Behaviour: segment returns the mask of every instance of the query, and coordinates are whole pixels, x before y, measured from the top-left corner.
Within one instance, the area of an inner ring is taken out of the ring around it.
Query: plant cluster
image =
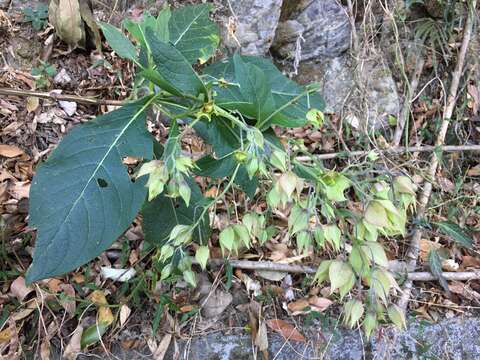
[[[288,79],[268,59],[237,54],[216,62],[211,61],[219,44],[218,28],[209,18],[210,4],[202,4],[171,11],[165,7],[156,18],[146,13],[141,23],[127,20],[123,24],[134,43],[118,29],[106,23],[99,23],[109,44],[118,56],[134,62],[137,68],[133,99],[120,108],[81,125],[72,130],[38,169],[32,183],[30,198],[30,224],[38,229],[32,265],[27,272],[27,281],[31,282],[65,273],[87,263],[109,247],[128,227],[141,211],[146,242],[158,249],[153,257],[155,281],[173,281],[182,278],[193,287],[197,282],[192,265],[195,261],[205,270],[210,256],[208,244],[212,230],[219,231],[219,245],[224,253],[229,255],[266,242],[279,232],[273,220],[278,211],[288,216],[288,242],[296,244],[299,254],[327,250],[336,254],[334,259],[321,261],[315,279],[318,284],[329,279],[331,292],[348,299],[344,309],[344,321],[352,327],[362,321],[367,335],[387,313],[391,321],[400,326],[405,322],[402,312],[389,302],[389,295],[396,282],[388,270],[388,261],[379,239],[380,234],[386,238],[404,233],[408,211],[415,206],[415,187],[408,177],[400,176],[358,180],[356,174],[327,169],[312,156],[309,164],[296,161],[297,155],[310,155],[301,142],[292,140],[282,141],[273,130],[274,126],[289,127],[322,126],[324,104],[315,85],[303,87]],[[219,201],[234,188],[241,189],[250,200],[265,201],[264,212],[251,211],[239,216],[223,229],[211,229],[209,216]],[[168,139],[162,145],[146,129],[146,114],[149,108],[159,112],[170,121]],[[213,151],[195,161],[182,147],[182,137],[187,129],[193,129]],[[223,181],[215,198],[205,197],[193,176],[200,176]],[[138,166],[129,168],[123,163],[126,157],[139,159]]]
[[[38,31],[43,29],[46,25],[48,21],[48,6],[45,4],[38,4],[35,8],[27,7],[23,9],[23,22],[27,23],[30,22],[34,30]]]

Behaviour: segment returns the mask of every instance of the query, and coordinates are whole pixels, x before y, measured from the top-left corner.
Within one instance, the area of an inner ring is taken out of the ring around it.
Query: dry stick
[[[437,149],[441,150],[443,152],[451,152],[474,151],[480,151],[480,145],[472,144],[474,145],[457,145],[435,146],[430,145],[420,146],[402,147],[398,147],[382,150],[372,150],[379,154],[399,154],[413,152],[431,152]],[[312,156],[319,160],[323,160],[346,157],[364,156],[369,154],[371,151],[360,150],[362,151],[338,152],[334,153],[318,154]],[[300,156],[295,159],[301,162],[307,162],[312,160],[312,157],[308,156]]]
[[[314,274],[317,272],[317,268],[309,266],[280,263],[265,261],[233,260],[228,260],[229,264],[234,268],[248,270],[265,271],[286,272],[291,273]],[[441,274],[448,280],[466,281],[469,280],[480,279],[480,270],[471,270],[473,271],[461,272],[445,272]],[[408,272],[406,274],[408,281],[432,281],[437,279],[434,275],[429,272]],[[208,261],[209,265],[218,267],[225,263],[223,259],[212,259]],[[398,269],[398,266],[392,265],[390,267],[394,270]]]
[[[452,79],[447,100],[443,114],[441,127],[434,145],[439,146],[443,145],[446,134],[456,101],[456,97],[468,47],[470,41],[473,23],[473,19],[476,7],[477,0],[472,0],[470,10],[465,25],[462,43],[458,57],[457,63],[454,71],[452,75]],[[424,218],[429,199],[432,191],[432,182],[436,175],[439,159],[434,151],[428,171],[425,185],[419,199],[419,203],[417,213],[417,219],[420,220]],[[422,235],[422,229],[418,227],[414,231],[407,253],[407,264],[408,268],[415,268],[416,266],[420,248],[420,242]],[[408,279],[404,285],[403,292],[398,302],[398,306],[405,311],[411,294],[412,286],[412,280]]]
[[[424,51],[420,50],[416,62],[416,66],[411,78],[410,83],[408,86],[407,93],[402,108],[400,112],[396,129],[394,135],[393,143],[393,147],[398,147],[400,144],[404,129],[410,114],[410,108],[412,100],[418,86],[420,76],[423,71],[425,60],[423,56],[423,52]]]
[[[72,95],[59,94],[55,92],[40,92],[36,91],[15,89],[5,88],[0,88],[0,95],[14,96],[29,97],[35,97],[55,100],[60,101],[70,101],[80,103],[96,105],[112,105],[119,106],[123,104],[123,101],[115,100],[106,100],[98,99],[87,97]]]

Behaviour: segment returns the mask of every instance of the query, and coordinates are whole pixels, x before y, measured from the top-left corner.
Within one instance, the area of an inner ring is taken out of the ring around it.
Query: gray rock
[[[242,53],[246,55],[263,55],[267,53],[273,41],[280,15],[282,0],[237,0],[230,2],[234,15],[236,26],[236,30],[235,35],[242,48]],[[223,29],[223,38],[226,46],[232,48],[238,48],[238,44],[234,37],[229,35],[225,26]],[[228,20],[226,20],[224,25],[228,24]]]
[[[398,360],[446,359],[459,360],[469,360],[480,359],[480,318],[463,318],[459,317],[432,324],[418,320],[411,323],[406,331],[396,332],[391,328],[380,330],[373,334],[369,342],[359,330],[349,330],[335,324],[335,322],[318,322],[313,326],[299,330],[308,338],[306,343],[287,341],[276,333],[268,332],[269,350],[270,358],[280,360],[320,359],[353,360],[365,359]],[[186,340],[177,340],[180,360],[239,360],[254,359],[250,335],[242,331],[227,332],[211,332]],[[153,359],[148,347],[132,350],[124,350],[118,343],[114,343],[111,349],[115,359]],[[103,355],[100,349],[97,355],[82,355],[77,359],[97,359]],[[174,359],[174,346],[170,343],[170,348],[164,359]],[[53,348],[52,359],[60,359],[60,350]],[[258,353],[257,359],[262,358]]]
[[[276,53],[285,58],[289,57],[294,58],[296,51],[300,53],[300,60],[306,60],[317,59],[320,57],[334,57],[339,55],[348,49],[350,45],[350,36],[351,32],[350,23],[345,10],[337,0],[318,0],[302,1],[286,0],[281,21],[278,26],[276,34],[272,48]],[[302,51],[297,50],[299,44]],[[298,41],[300,34],[302,38]]]
[[[389,125],[387,121],[389,115],[397,117],[400,110],[400,99],[391,73],[388,67],[381,58],[372,59],[361,63],[358,79],[361,87],[356,83],[354,66],[347,55],[326,59],[321,62],[302,62],[298,70],[297,80],[301,83],[317,82],[322,86],[320,91],[326,102],[327,106],[326,111],[344,115],[347,120],[357,129],[378,128]]]

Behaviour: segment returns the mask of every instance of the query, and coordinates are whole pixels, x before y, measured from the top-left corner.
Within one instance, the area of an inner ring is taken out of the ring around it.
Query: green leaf
[[[387,305],[387,300],[392,284],[388,275],[385,271],[379,269],[375,269],[372,273],[370,287],[374,290],[376,295]]]
[[[333,224],[328,224],[330,225],[324,225],[323,228],[323,235],[326,241],[330,243],[334,248],[337,252],[340,248],[341,244],[341,232],[337,225]]]
[[[111,48],[121,57],[130,60],[135,61],[137,58],[137,52],[135,47],[132,43],[120,30],[113,26],[107,23],[103,22],[99,22],[99,26],[100,26],[105,37]]]
[[[250,56],[241,56],[242,60],[248,65],[254,65],[260,69],[264,74],[269,84],[275,106],[271,116],[272,123],[278,125],[286,127],[299,127],[304,126],[307,122],[307,113],[312,107],[321,111],[326,107],[323,99],[317,94],[307,94],[304,87],[299,85],[286,77],[273,65],[271,61],[265,58]],[[243,112],[243,108],[248,105],[248,101],[241,95],[239,82],[235,75],[233,60],[234,59],[230,58],[207,67],[203,72],[218,82],[214,86],[217,95],[215,100],[216,104],[226,109],[237,109]],[[222,79],[226,80],[226,83],[218,80]]]
[[[171,13],[168,7],[161,11],[156,18],[151,15],[149,11],[145,11],[142,20],[138,22],[132,20],[128,18],[123,21],[122,24],[127,30],[134,39],[143,46],[146,46],[146,38],[145,40],[146,29],[149,28],[154,31],[159,40],[164,42],[168,42],[169,38],[169,33],[168,26]]]
[[[151,98],[146,98],[140,101],[126,105],[118,110],[106,114],[74,128],[60,143],[46,162],[39,167],[33,180],[30,192],[30,225],[38,230],[32,265],[27,273],[27,282],[60,275],[88,262],[110,246],[132,222],[144,201],[146,194],[145,182],[138,179],[134,184],[128,174],[127,168],[121,163],[124,156],[134,156],[149,159],[153,156],[153,147],[152,138],[145,128],[145,110]]]
[[[388,312],[389,319],[401,330],[406,329],[406,322],[405,315],[402,309],[398,306],[394,304],[393,304],[388,307],[387,313]]]
[[[431,249],[428,253],[427,257],[431,273],[437,278],[440,284],[445,291],[449,294],[450,294],[450,292],[447,281],[444,277],[442,271],[442,262],[441,258],[439,254],[436,249]]]
[[[378,227],[383,228],[390,226],[390,222],[389,222],[386,209],[382,205],[379,201],[375,200],[369,203],[365,211],[365,220],[369,223]]]
[[[339,202],[347,200],[344,195],[345,190],[351,186],[351,182],[348,178],[341,174],[334,172],[330,172],[321,177],[324,186],[326,195],[329,200]]]
[[[240,148],[240,130],[238,127],[234,128],[231,124],[230,121],[223,118],[212,116],[212,121],[199,121],[194,126],[196,133],[206,142],[212,146],[216,157],[220,158],[230,154],[239,148]]]
[[[170,41],[185,57],[192,64],[198,60],[204,64],[214,53],[219,43],[220,38],[217,25],[209,19],[209,12],[213,10],[213,4],[202,4],[191,6],[185,6],[177,10],[173,11],[169,23]]]
[[[226,248],[227,250],[231,251],[236,247],[235,244],[235,232],[233,226],[229,226],[223,230],[220,234],[219,237],[220,245],[222,249]]]
[[[376,264],[386,268],[388,268],[389,263],[384,250],[382,246],[378,242],[374,242],[368,241],[361,247],[364,253],[371,260]]]
[[[192,180],[188,179],[187,181],[192,191],[190,203],[188,207],[185,205],[184,201],[160,195],[150,202],[145,203],[142,209],[143,219],[143,228],[145,235],[145,240],[158,246],[162,246],[167,241],[172,230],[177,224],[187,225],[191,225],[198,221],[201,213],[205,205],[205,200],[197,184]],[[209,222],[207,213],[193,233],[193,238],[198,241],[208,239],[210,232]]]
[[[344,317],[345,323],[349,325],[350,328],[352,328],[356,325],[363,315],[364,311],[364,307],[362,303],[359,300],[351,299],[344,306]]]
[[[89,327],[82,332],[81,339],[81,348],[83,349],[88,346],[92,344],[94,344],[101,340],[101,338],[108,328],[109,325],[108,325],[100,323],[99,324],[95,324]]]
[[[162,42],[158,38],[150,28],[146,28],[146,39],[152,54],[153,60],[156,66],[156,70],[159,76],[157,80],[161,79],[164,80],[156,84],[175,95],[180,96],[187,94],[195,97],[202,93],[206,95],[207,91],[203,83],[184,56],[173,45]]]
[[[191,270],[185,270],[187,271],[183,271],[183,277],[186,282],[192,287],[196,287],[197,282],[195,273]]]
[[[469,249],[473,248],[473,240],[466,231],[456,224],[448,221],[444,221],[436,224],[441,232],[450,237],[459,245]]]
[[[264,124],[264,122],[275,110],[275,104],[272,96],[270,87],[265,74],[261,69],[254,65],[245,63],[240,55],[237,52],[233,57],[235,77],[239,85],[239,89],[242,96],[248,103],[243,105],[242,110],[244,114],[257,120],[257,124]]]
[[[197,175],[215,178],[223,178],[231,175],[237,165],[235,160],[232,155],[220,159],[216,159],[209,155],[206,155],[195,162],[196,167],[197,167],[194,171],[196,175]]]
[[[201,246],[196,250],[195,257],[196,259],[200,265],[203,271],[204,269],[205,271],[210,254],[208,246]]]
[[[333,260],[329,268],[329,278],[331,285],[331,294],[336,289],[341,287],[349,283],[354,275],[351,266],[347,263],[337,260]]]

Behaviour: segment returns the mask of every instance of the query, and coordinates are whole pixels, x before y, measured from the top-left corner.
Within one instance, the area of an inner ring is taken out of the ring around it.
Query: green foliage
[[[133,62],[138,69],[133,94],[147,94],[139,99],[132,99],[119,109],[77,127],[66,136],[44,164],[39,167],[31,188],[30,201],[30,224],[38,230],[33,262],[27,273],[27,282],[60,275],[88,262],[110,246],[141,212],[146,243],[157,248],[151,261],[161,281],[183,280],[192,287],[196,285],[195,262],[205,269],[210,255],[208,246],[212,230],[219,233],[218,242],[223,252],[233,256],[244,249],[263,244],[278,233],[271,215],[280,212],[288,218],[288,237],[301,254],[323,249],[336,257],[321,262],[314,280],[318,283],[329,281],[332,294],[346,300],[344,320],[350,326],[362,325],[368,336],[387,315],[397,325],[404,324],[397,308],[389,308],[391,289],[398,286],[388,270],[388,260],[379,237],[404,235],[407,213],[415,207],[415,187],[408,177],[403,176],[365,181],[356,175],[327,169],[312,156],[313,166],[296,161],[297,154],[309,155],[301,142],[290,140],[287,148],[276,136],[272,126],[297,127],[307,125],[322,127],[324,103],[314,86],[303,87],[288,79],[267,59],[236,54],[227,59],[202,67],[213,56],[219,43],[218,30],[209,17],[210,5],[203,4],[172,11],[164,8],[156,18],[146,13],[142,22],[125,21],[124,25],[132,40],[110,24],[100,24],[108,43],[116,54]],[[266,200],[267,208],[262,214],[252,211],[240,215],[219,229],[211,229],[209,214],[234,186],[244,191],[250,199]],[[210,153],[195,161],[182,150],[182,138],[186,128],[192,129],[212,148]],[[168,139],[160,145],[146,129],[146,112],[151,109],[161,113],[170,121]],[[218,194],[208,199],[194,180],[194,175],[218,180]],[[139,158],[140,165],[129,169],[121,162],[126,156]],[[351,295],[354,288],[365,289],[365,294]],[[232,269],[227,265],[227,278],[232,279]]]
[[[49,83],[49,79],[53,78],[56,74],[57,72],[55,66],[48,63],[40,60],[40,62],[39,66],[33,68],[31,72],[35,79],[35,81],[37,88],[42,88],[47,87]]]
[[[130,224],[141,209],[146,240],[160,247],[156,258],[166,263],[162,271],[162,279],[180,272],[189,284],[194,285],[195,277],[191,269],[192,258],[186,251],[193,240],[200,244],[197,259],[204,267],[210,253],[204,249],[210,234],[208,212],[218,199],[205,199],[192,177],[194,173],[209,177],[230,178],[221,195],[237,184],[254,196],[258,175],[269,176],[266,160],[279,143],[272,135],[269,125],[295,114],[296,124],[305,124],[308,111],[315,107],[323,110],[323,101],[310,89],[305,89],[286,78],[266,59],[246,57],[237,54],[227,62],[236,93],[242,99],[241,103],[226,104],[224,100],[230,98],[220,89],[221,81],[212,77],[212,64],[203,73],[193,69],[192,63],[204,63],[212,57],[219,43],[218,28],[209,18],[210,5],[204,4],[172,11],[164,8],[156,18],[146,13],[142,22],[125,21],[124,25],[135,42],[130,41],[122,31],[106,23],[99,23],[109,44],[119,56],[134,62],[139,69],[140,80],[135,83],[151,92],[144,97],[130,102],[121,108],[77,127],[66,136],[44,164],[39,167],[33,181],[30,198],[30,222],[38,231],[33,262],[27,274],[28,282],[62,274],[88,262],[110,246]],[[222,235],[224,249],[236,251],[241,246],[250,246],[252,241],[267,241],[270,232],[264,228],[265,219],[252,214],[243,224],[234,224],[225,230],[229,236]],[[196,162],[182,153],[180,119],[188,119],[187,124],[195,129],[214,150],[213,154]],[[155,139],[146,131],[145,114],[152,107],[166,115],[171,121],[169,137],[161,154],[154,155]],[[132,176],[121,160],[127,156],[136,157],[144,161]],[[283,183],[287,196],[291,195],[291,186]],[[49,68],[44,64],[38,73],[49,73]],[[246,154],[245,159],[241,159],[240,153]]]
[[[43,29],[46,25],[48,20],[48,6],[45,4],[38,4],[35,8],[27,7],[23,9],[23,22],[27,23],[30,22],[34,30],[38,31]]]
[[[448,221],[444,221],[436,224],[441,232],[448,236],[459,245],[467,249],[471,249],[473,245],[473,239],[466,231],[456,224]]]

